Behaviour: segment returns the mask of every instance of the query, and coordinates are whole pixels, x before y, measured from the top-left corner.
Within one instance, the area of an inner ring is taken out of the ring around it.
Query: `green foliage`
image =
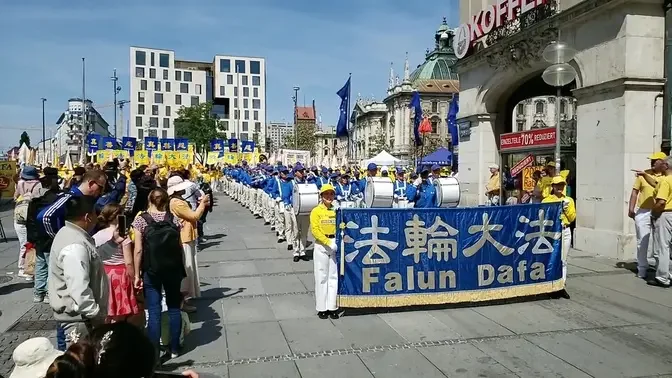
[[[212,103],[207,102],[189,107],[183,106],[178,111],[178,117],[175,121],[175,134],[176,138],[188,138],[190,142],[195,144],[198,151],[209,149],[211,139],[225,138],[225,134],[223,131],[223,124],[217,115],[212,114]]]
[[[30,138],[26,131],[22,132],[22,133],[20,137],[19,146],[20,147],[24,142],[28,148],[29,147],[31,146]]]
[[[374,156],[383,151],[390,151],[391,149],[389,144],[389,140],[385,132],[379,127],[376,133],[371,137],[370,144],[370,156]]]
[[[286,135],[283,141],[281,148],[282,148],[311,151],[311,153],[315,153],[316,137],[316,127],[314,124],[302,123],[298,123],[296,130],[296,144],[295,141],[295,134],[290,134]]]

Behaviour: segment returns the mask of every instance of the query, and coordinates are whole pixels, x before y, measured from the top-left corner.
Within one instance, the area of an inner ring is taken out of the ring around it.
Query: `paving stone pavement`
[[[350,313],[338,320],[319,320],[314,311],[312,262],[293,263],[284,243],[278,244],[273,232],[236,203],[220,195],[215,212],[210,215],[206,227],[208,241],[198,255],[203,297],[195,302],[199,312],[191,315],[192,331],[186,338],[184,353],[167,366],[176,370],[188,367],[213,377],[422,377],[647,377],[672,375],[672,290],[650,287],[628,270],[632,265],[577,251],[570,253],[568,289],[572,300],[542,300],[448,308],[437,307],[403,312]],[[0,285],[0,330],[5,330],[0,336],[0,376],[6,376],[12,367],[11,354],[15,346],[27,338],[42,335],[54,338],[54,325],[47,305],[31,303],[31,285],[13,277],[11,281]],[[15,273],[17,245],[13,238],[11,218],[0,212],[10,243],[0,243],[0,273]]]

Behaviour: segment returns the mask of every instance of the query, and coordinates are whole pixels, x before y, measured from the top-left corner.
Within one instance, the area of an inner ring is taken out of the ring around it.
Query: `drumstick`
[[[340,275],[344,277],[345,271],[345,261],[344,240],[344,235],[345,223],[342,222],[340,226],[341,230],[341,234],[340,253]]]

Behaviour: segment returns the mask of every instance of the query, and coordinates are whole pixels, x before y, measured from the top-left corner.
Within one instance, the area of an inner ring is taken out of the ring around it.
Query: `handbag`
[[[30,275],[35,275],[36,255],[36,251],[34,245],[31,243],[26,243],[26,250],[24,256],[24,273]]]

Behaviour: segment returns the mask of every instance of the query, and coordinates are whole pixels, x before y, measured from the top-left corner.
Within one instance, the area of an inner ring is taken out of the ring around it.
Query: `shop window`
[[[538,114],[543,114],[545,110],[545,105],[543,101],[537,101],[535,104],[535,113]]]

